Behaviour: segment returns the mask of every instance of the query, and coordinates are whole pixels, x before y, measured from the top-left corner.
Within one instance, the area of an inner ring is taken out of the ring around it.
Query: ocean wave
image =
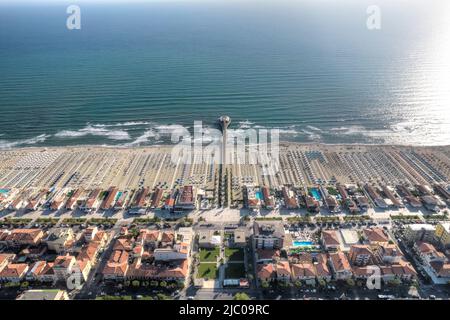
[[[63,130],[58,132],[53,136],[60,138],[74,138],[86,136],[88,135],[105,137],[112,140],[130,140],[131,138],[127,132],[123,130],[112,130],[100,127],[96,127],[89,125],[84,128],[77,130],[78,131],[72,130]]]
[[[328,131],[332,134],[354,135],[361,135],[365,134],[368,130],[364,127],[360,126],[352,126],[344,127],[346,126],[343,126],[339,127],[334,127],[329,129]]]
[[[245,130],[254,129],[258,133],[261,129],[269,130],[268,135],[272,129],[278,130],[280,141],[312,142],[325,143],[365,143],[388,144],[423,145],[427,142],[434,141],[433,145],[447,145],[448,138],[444,139],[433,130],[428,127],[421,127],[417,123],[409,121],[399,122],[380,128],[371,129],[361,125],[339,126],[329,128],[303,124],[297,124],[285,126],[264,126],[247,120],[239,122],[229,128],[229,134],[237,137],[246,136],[250,133]],[[192,127],[175,124],[159,124],[155,122],[141,121],[132,121],[112,124],[89,123],[83,128],[76,130],[61,130],[54,134],[42,134],[32,138],[17,140],[0,139],[0,149],[7,149],[36,144],[44,146],[48,144],[53,145],[63,145],[63,139],[70,139],[79,144],[83,144],[83,137],[88,136],[98,137],[97,145],[105,144],[121,147],[127,147],[151,145],[162,143],[170,144],[178,141],[171,141],[172,135],[177,137],[186,133],[193,134]],[[207,143],[213,142],[212,138],[221,131],[217,126],[202,124],[203,131],[202,142]],[[192,135],[192,139],[199,138]]]
[[[109,124],[96,123],[90,124],[92,123],[87,123],[88,126],[90,126],[98,128],[117,127],[123,127],[138,126],[142,126],[152,124],[152,122],[146,121],[128,121],[126,122],[121,122]]]
[[[307,125],[306,128],[307,128],[314,131],[322,132],[323,130],[317,127],[309,125]]]
[[[0,149],[8,149],[21,146],[27,145],[31,145],[43,142],[52,135],[44,134],[40,135],[32,138],[19,140],[15,141],[0,140]]]
[[[254,127],[254,123],[249,121],[250,120],[245,120],[247,121],[242,121],[238,122],[239,126],[239,129],[247,129],[252,127],[253,125]]]
[[[125,144],[125,146],[139,146],[148,143],[150,138],[158,139],[159,138],[159,134],[156,133],[152,130],[148,130],[143,133],[143,134],[139,136],[133,141],[129,143]]]
[[[180,125],[172,124],[170,125],[157,125],[152,128],[157,131],[158,134],[163,135],[170,135],[176,132],[184,132],[190,128]]]
[[[315,132],[309,130],[303,129],[301,132],[305,134],[307,139],[311,141],[318,141],[322,140],[322,135]]]

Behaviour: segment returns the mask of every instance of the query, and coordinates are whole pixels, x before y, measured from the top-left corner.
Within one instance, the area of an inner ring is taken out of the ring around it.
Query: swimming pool
[[[321,200],[321,196],[319,190],[315,188],[312,188],[310,191],[311,195],[317,200]]]
[[[261,191],[260,193],[259,191],[255,193],[255,195],[256,199],[261,200],[262,200],[263,197]]]
[[[9,190],[7,189],[0,189],[0,194],[5,194],[9,193]]]
[[[311,241],[300,241],[294,240],[292,244],[293,244],[293,247],[297,247],[312,246],[313,244],[313,242]]]

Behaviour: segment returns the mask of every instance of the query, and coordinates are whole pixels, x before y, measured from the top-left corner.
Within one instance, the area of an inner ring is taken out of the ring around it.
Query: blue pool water
[[[310,192],[313,197],[317,200],[321,200],[321,196],[319,190],[314,188],[313,190],[312,188]]]
[[[294,247],[311,246],[313,245],[313,242],[309,241],[293,241],[293,245]]]
[[[255,197],[257,198],[255,199],[262,200],[263,197],[261,192],[256,192]]]
[[[0,194],[6,194],[10,191],[8,189],[0,189]]]

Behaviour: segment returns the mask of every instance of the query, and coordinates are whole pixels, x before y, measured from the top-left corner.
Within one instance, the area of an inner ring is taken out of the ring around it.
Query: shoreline
[[[151,145],[133,146],[113,145],[77,144],[79,145],[55,146],[28,146],[8,148],[0,148],[0,152],[26,151],[31,150],[54,150],[87,149],[95,148],[100,150],[103,149],[108,149],[115,150],[113,149],[126,150],[153,149],[159,149],[157,148],[165,149],[174,147],[177,144],[159,144]],[[332,143],[310,142],[300,142],[280,141],[279,146],[283,148],[288,148],[294,146],[299,147],[303,146],[324,147],[352,147],[395,148],[408,148],[427,149],[450,148],[450,144],[444,145],[417,145],[395,144],[381,144],[359,143]]]

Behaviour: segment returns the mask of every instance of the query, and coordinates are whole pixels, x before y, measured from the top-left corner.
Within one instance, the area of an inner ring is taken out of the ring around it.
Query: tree
[[[138,280],[134,280],[133,282],[132,280],[132,286],[135,287],[139,287],[140,286],[140,282]]]
[[[298,280],[294,282],[294,284],[296,288],[301,288],[302,286],[302,282]]]
[[[160,293],[158,293],[157,296],[158,300],[170,300],[170,297],[164,294]]]
[[[167,282],[166,281],[162,281],[159,283],[160,287],[165,288],[167,287]]]
[[[327,283],[326,282],[324,279],[320,279],[319,278],[318,283],[320,287],[325,287]]]
[[[159,282],[155,280],[153,280],[150,282],[150,286],[155,287],[157,287],[159,284]]]
[[[176,286],[177,284],[178,289],[183,289],[185,285],[184,281],[177,281]]]
[[[262,282],[261,280],[261,287],[265,289],[269,287],[269,283],[267,281],[263,280]]]
[[[396,278],[397,279],[390,280],[388,283],[389,285],[394,286],[399,286],[401,284],[401,280],[400,280]]]
[[[347,279],[347,282],[346,280],[347,285],[351,287],[355,286],[355,281],[352,279]]]
[[[236,293],[234,297],[233,296],[233,300],[250,300],[250,297],[245,293]]]
[[[168,288],[171,289],[175,289],[176,288],[176,284],[174,283],[170,283],[169,285],[168,283]]]

